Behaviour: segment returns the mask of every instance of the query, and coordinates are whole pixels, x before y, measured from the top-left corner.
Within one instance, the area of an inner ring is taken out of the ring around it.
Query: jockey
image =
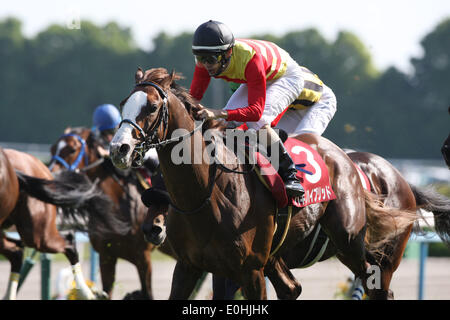
[[[109,157],[109,145],[114,135],[117,130],[122,119],[119,111],[113,104],[102,104],[96,108],[93,114],[93,125],[92,130],[100,144],[96,149],[101,157]],[[152,149],[144,155],[144,166],[152,173],[155,171],[159,164],[156,150]]]
[[[109,156],[109,145],[122,119],[119,111],[114,105],[110,104],[104,104],[97,106],[93,114],[93,126],[92,130],[98,139],[101,145],[98,148],[99,154],[103,157]]]
[[[284,130],[291,136],[298,135],[302,133],[311,132],[321,135],[336,111],[336,99],[332,91],[314,74],[305,67],[301,67],[292,59],[288,53],[273,43],[267,41],[244,39],[235,39],[232,33],[226,25],[220,22],[210,20],[197,28],[194,34],[192,48],[196,61],[194,74],[190,89],[191,95],[200,101],[208,87],[211,77],[223,79],[230,82],[241,84],[227,103],[223,110],[204,108],[197,113],[202,118],[222,118],[228,121],[234,121],[245,123],[249,128],[257,130],[264,128],[267,132],[268,149],[279,148],[279,173],[285,183],[287,194],[291,196],[303,196],[304,190],[296,176],[297,171],[294,163],[279,137],[272,127],[276,126]]]

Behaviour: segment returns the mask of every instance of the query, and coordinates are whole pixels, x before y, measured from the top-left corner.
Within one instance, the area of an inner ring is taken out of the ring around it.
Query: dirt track
[[[303,288],[302,299],[333,299],[339,283],[344,281],[350,274],[349,270],[334,258],[325,262],[319,263],[306,270],[294,270],[293,273],[302,284]],[[426,265],[425,299],[441,299],[450,300],[450,258],[428,258]],[[404,259],[394,276],[391,288],[394,292],[395,298],[405,300],[416,300],[418,295],[418,285],[419,263],[417,259]],[[167,299],[169,294],[172,274],[175,263],[173,260],[159,260],[153,262],[153,290],[155,299]],[[120,261],[117,267],[116,284],[113,299],[122,299],[127,292],[136,290],[140,287],[135,267],[128,262]],[[40,300],[40,266],[38,262],[33,269],[18,295],[18,300]],[[9,262],[0,262],[0,269],[0,292],[2,296],[6,290],[9,267]],[[61,269],[68,267],[68,263],[59,261],[53,262],[51,267],[52,275],[52,294],[55,294],[55,288],[57,275]],[[196,299],[210,299],[212,293],[210,275],[206,280]],[[89,272],[89,261],[83,263],[83,271],[87,279]],[[276,293],[269,284],[269,299],[276,299]]]

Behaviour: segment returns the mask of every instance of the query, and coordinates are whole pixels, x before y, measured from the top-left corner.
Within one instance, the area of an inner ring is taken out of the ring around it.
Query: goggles
[[[199,62],[203,64],[214,64],[219,63],[222,59],[222,55],[210,55],[204,56],[196,55],[195,57],[197,62]]]

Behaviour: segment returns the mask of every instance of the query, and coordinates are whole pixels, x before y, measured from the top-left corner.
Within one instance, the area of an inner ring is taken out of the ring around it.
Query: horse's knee
[[[242,287],[245,298],[251,300],[263,300],[267,299],[267,294],[265,284],[265,280],[263,272],[261,268],[260,270],[248,270],[247,272],[243,272],[241,279]]]
[[[276,291],[277,295],[277,297],[281,300],[296,300],[300,295],[302,291],[302,286],[296,281],[295,281],[290,284],[292,285],[285,286],[280,290],[274,287]]]
[[[300,284],[292,274],[286,264],[281,260],[270,259],[264,270],[266,275],[268,276],[276,292],[279,299],[286,300],[294,300],[298,298],[302,292],[302,288]]]

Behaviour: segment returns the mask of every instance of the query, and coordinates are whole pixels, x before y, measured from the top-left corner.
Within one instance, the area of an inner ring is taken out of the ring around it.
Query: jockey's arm
[[[247,80],[248,94],[248,105],[244,107],[231,110],[227,110],[228,115],[226,119],[227,121],[250,122],[255,122],[259,121],[264,110],[266,95],[266,77],[264,67],[261,58],[255,55],[246,66],[245,75]]]
[[[199,101],[201,101],[201,100],[209,85],[211,78],[206,69],[197,63],[195,67],[194,73],[190,88],[190,93],[193,97]]]

